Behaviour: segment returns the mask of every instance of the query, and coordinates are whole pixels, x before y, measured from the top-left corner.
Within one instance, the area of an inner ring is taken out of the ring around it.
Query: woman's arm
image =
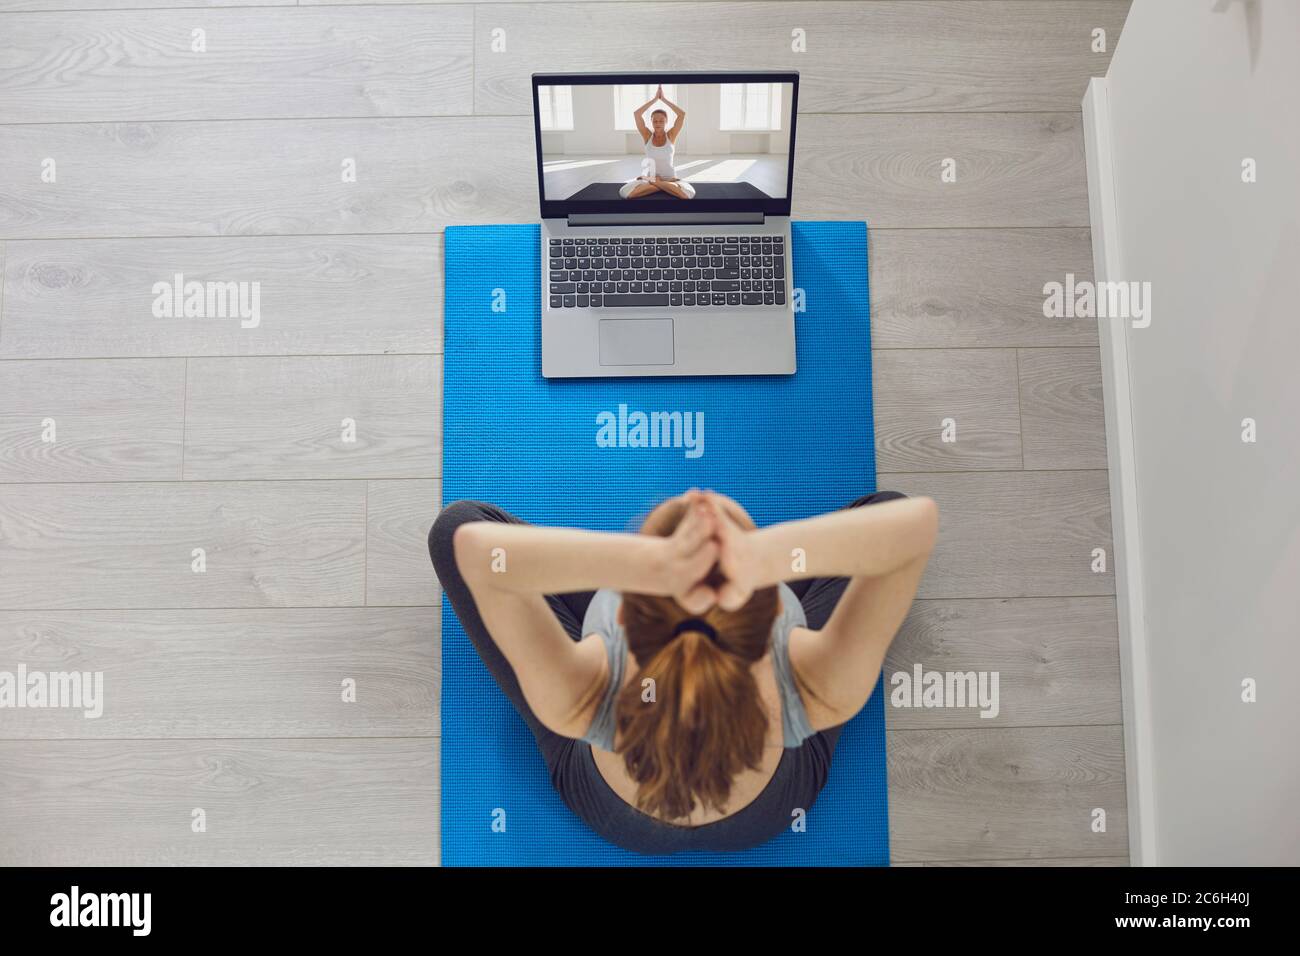
[[[666,133],[669,140],[675,142],[676,139],[683,127],[686,113],[680,106],[668,100],[663,95],[658,96],[674,113],[676,117],[674,124]]]
[[[644,112],[650,108],[659,98],[657,94],[634,111],[634,119],[637,129],[642,136],[643,142],[649,139],[653,132],[646,125],[643,118]]]
[[[559,594],[607,588],[685,599],[717,560],[717,544],[709,540],[714,528],[711,510],[698,498],[671,537],[594,531],[486,521],[470,522],[458,527],[452,541],[458,565],[467,583],[473,588],[519,594]],[[700,592],[695,598],[713,595]]]
[[[726,608],[748,599],[753,588],[809,577],[850,577],[850,581],[826,624],[818,631],[805,631],[789,644],[792,667],[813,694],[804,704],[814,729],[832,727],[851,719],[866,702],[874,688],[887,651],[911,605],[938,533],[938,509],[932,498],[920,497],[897,499],[746,532],[727,519],[719,523],[721,569],[732,583],[723,587],[719,601]]]
[[[930,554],[937,531],[937,504],[927,496],[896,499],[868,506],[846,509],[797,521],[787,522],[749,532],[759,562],[756,567],[758,587],[811,577],[876,577],[893,572],[915,559]]]
[[[711,509],[697,500],[671,537],[609,533],[484,521],[462,524],[452,537],[456,562],[485,626],[515,672],[526,701],[542,723],[563,736],[578,737],[588,729],[593,712],[578,708],[593,699],[591,691],[607,676],[607,661],[602,640],[572,640],[543,596],[608,587],[671,596],[697,614],[715,602],[717,594],[701,582],[718,558]]]

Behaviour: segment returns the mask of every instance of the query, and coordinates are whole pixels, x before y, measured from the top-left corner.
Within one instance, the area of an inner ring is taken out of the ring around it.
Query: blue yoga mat
[[[445,311],[443,500],[487,500],[532,523],[632,532],[656,503],[696,485],[727,493],[744,505],[759,526],[828,512],[875,490],[866,227],[861,222],[793,224],[793,284],[803,290],[805,309],[796,315],[798,371],[792,376],[546,380],[540,374],[538,226],[450,227],[445,232]],[[445,597],[442,618],[441,859],[444,865],[888,865],[888,832],[883,680],[839,738],[828,783],[807,815],[807,832],[787,832],[759,847],[737,853],[690,852],[650,857],[614,847],[588,829],[556,795],[532,736],[486,670]],[[602,414],[619,423],[634,412],[703,413],[703,441],[694,447],[628,447],[621,424],[614,426],[617,447],[602,447],[597,438]],[[505,811],[505,832],[493,832],[499,809]]]

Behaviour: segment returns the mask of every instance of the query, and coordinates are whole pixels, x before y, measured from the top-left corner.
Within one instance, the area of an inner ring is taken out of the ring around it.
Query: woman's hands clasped
[[[748,602],[759,581],[759,562],[750,531],[740,526],[727,512],[719,498],[711,493],[692,489],[685,494],[687,511],[672,535],[665,539],[663,566],[665,588],[684,609],[693,614],[703,614],[715,604],[729,611],[738,609]],[[722,580],[716,587],[709,582],[716,567]]]
[[[687,512],[679,522],[673,534],[664,540],[662,571],[667,591],[684,609],[693,614],[703,614],[718,601],[717,591],[706,581],[719,557],[719,545],[716,539],[716,513],[699,492],[693,490],[686,495]]]

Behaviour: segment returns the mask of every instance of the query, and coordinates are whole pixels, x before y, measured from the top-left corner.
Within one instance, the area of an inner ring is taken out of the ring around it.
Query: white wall
[[[1125,516],[1137,536],[1148,685],[1132,689],[1149,724],[1153,864],[1300,864],[1300,420],[1300,4],[1290,0],[1228,0],[1225,11],[1214,13],[1212,0],[1134,0],[1106,78],[1115,216],[1106,240],[1118,279],[1152,282],[1151,325],[1145,329],[1106,319],[1127,348],[1131,424],[1136,512]],[[1258,681],[1258,703],[1241,703],[1241,681]],[[1257,160],[1258,182],[1242,183],[1242,159]],[[1242,443],[1242,419],[1257,420],[1258,442]]]

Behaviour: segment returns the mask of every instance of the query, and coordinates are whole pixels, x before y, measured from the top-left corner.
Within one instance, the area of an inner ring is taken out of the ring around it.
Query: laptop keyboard
[[[549,239],[549,304],[551,308],[675,307],[785,305],[786,263],[783,236],[741,236],[619,237]]]

